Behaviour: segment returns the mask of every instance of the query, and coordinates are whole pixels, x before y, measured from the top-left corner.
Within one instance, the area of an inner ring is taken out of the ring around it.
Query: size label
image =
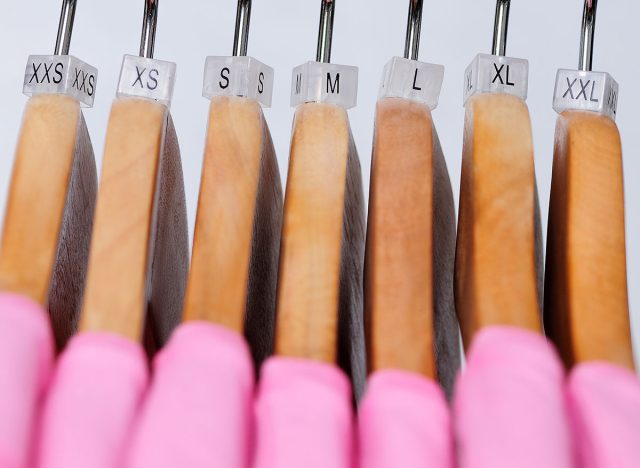
[[[347,109],[357,106],[358,78],[358,67],[316,62],[308,62],[295,68],[292,75],[291,98],[291,106],[295,107],[306,102],[317,102],[334,104]]]
[[[176,75],[176,64],[171,62],[164,61],[129,55],[125,55],[123,61],[116,95],[119,97],[140,97],[156,101],[170,107]]]
[[[84,107],[92,107],[94,103],[98,73],[96,68],[70,55],[33,55],[28,58],[24,79],[23,93],[29,96],[41,94],[64,94],[76,98]]]
[[[212,57],[206,57],[203,90],[203,96],[209,99],[218,96],[237,96],[250,98],[256,100],[266,107],[271,107],[274,76],[274,72],[272,68],[251,57],[244,56],[232,57]]]
[[[556,112],[560,113],[566,110],[579,110],[590,111],[606,115],[615,120],[617,111],[619,85],[607,72],[590,72],[560,69],[557,73],[553,103],[553,107]]]
[[[425,104],[432,110],[437,107],[444,77],[444,66],[410,60],[398,57],[394,57],[391,61],[387,63],[384,69],[379,98],[391,97],[398,98],[405,98]]]
[[[484,54],[478,54],[465,71],[464,82],[464,105],[471,96],[480,93],[504,93],[516,96],[526,101],[528,90],[528,60]]]

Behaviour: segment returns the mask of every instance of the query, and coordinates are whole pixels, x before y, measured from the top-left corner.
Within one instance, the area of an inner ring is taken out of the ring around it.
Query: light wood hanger
[[[471,95],[466,105],[456,258],[455,281],[456,306],[464,343],[468,347],[475,333],[483,327],[494,325],[515,326],[541,333],[542,253],[540,219],[534,166],[532,133],[528,109],[521,97],[500,93]],[[498,0],[493,55],[505,55],[509,2]]]
[[[18,140],[5,215],[0,253],[0,289],[25,295],[49,310],[57,348],[62,348],[77,326],[88,256],[89,242],[97,188],[97,178],[93,150],[79,101],[66,94],[35,94],[27,103]],[[56,56],[68,56],[75,2],[63,2],[62,18],[55,49]]]
[[[252,99],[218,97],[213,99],[210,108],[207,138],[195,228],[191,267],[187,284],[184,313],[184,320],[204,320],[225,326],[241,334],[246,333],[258,365],[273,349],[275,299],[282,213],[282,193],[277,162],[269,131],[259,104]]]
[[[445,161],[432,120],[429,108],[425,105],[402,99],[387,98],[378,102],[370,190],[365,276],[365,316],[367,320],[367,346],[370,371],[394,368],[418,373],[431,378],[440,378],[445,388],[450,390],[460,361],[457,325],[453,300],[453,270],[455,254],[455,215],[453,197]]]
[[[80,325],[81,331],[114,333],[139,342],[144,334],[147,351],[152,352],[167,340],[171,331],[180,322],[188,264],[188,236],[183,178],[177,137],[167,105],[150,99],[135,97],[119,97],[112,105],[106,138],[101,178],[90,250],[86,290],[84,297]],[[145,2],[140,60],[152,59],[157,17],[157,2]],[[162,75],[162,83],[155,89],[160,89],[174,78]],[[125,65],[131,60],[128,71],[138,58],[125,56]]]
[[[345,110],[334,105],[310,103],[298,107],[295,117],[284,210],[277,302],[276,351],[278,355],[311,359],[331,363],[337,362],[340,353],[340,362],[351,371],[356,387],[361,389],[364,382],[364,367],[362,317],[362,275],[365,237],[363,197],[359,162]]]
[[[586,111],[566,110],[557,118],[547,244],[545,290],[545,330],[556,344],[567,366],[590,361],[606,361],[633,369],[634,363],[629,317],[626,262],[622,149],[618,127],[609,116]],[[585,3],[583,23],[583,36],[580,70],[591,72],[593,38],[597,1]],[[604,106],[608,96],[599,96],[599,102]]]
[[[450,179],[429,106],[424,103],[394,96],[381,98],[377,103],[373,149],[365,262],[364,298],[368,366],[370,372],[387,369],[400,369],[440,380],[449,395],[460,363],[459,334],[454,304],[453,275],[455,256],[456,218]],[[405,58],[416,61],[418,57],[423,1],[410,1]],[[423,81],[427,73],[421,69],[420,76]],[[417,67],[414,78],[418,77]]]

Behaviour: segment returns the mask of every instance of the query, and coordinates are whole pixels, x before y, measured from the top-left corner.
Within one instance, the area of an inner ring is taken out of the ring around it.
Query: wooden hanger
[[[331,363],[340,361],[352,374],[357,389],[364,384],[363,342],[362,319],[362,277],[365,231],[364,210],[360,166],[345,110],[334,105],[310,103],[299,106],[296,112],[292,141],[284,210],[277,300],[276,351],[278,355],[311,359]]]
[[[370,372],[387,369],[401,369],[434,379],[438,377],[449,394],[460,363],[459,334],[454,304],[453,275],[455,257],[456,217],[450,179],[429,106],[424,102],[410,99],[392,93],[377,101],[370,188],[365,267],[364,296],[368,367]],[[417,62],[423,2],[410,1],[405,58],[413,61],[395,58],[386,66],[384,90],[396,84],[395,79],[406,81],[403,70],[410,65],[414,85],[401,92],[416,99],[416,87],[420,89],[419,99],[435,99],[434,108],[438,95],[430,96],[424,83],[434,81],[443,68]]]
[[[75,2],[63,2],[62,16],[54,56],[30,56],[26,71],[31,74],[25,82],[25,90],[34,95],[27,103],[18,140],[5,215],[0,253],[0,290],[26,295],[49,311],[57,347],[62,348],[77,326],[86,269],[91,226],[94,212],[97,183],[95,161],[92,146],[80,105],[78,92],[60,79],[57,84],[60,94],[43,94],[39,87],[46,87],[50,93],[51,82],[45,82],[44,69],[49,66],[58,72],[70,66],[69,47]],[[88,65],[73,58],[75,64],[90,76],[95,86],[96,72]],[[92,103],[95,87],[83,97]]]
[[[184,313],[184,320],[204,320],[223,325],[242,334],[246,332],[258,364],[273,350],[275,298],[282,212],[282,193],[277,162],[269,131],[258,102],[251,99],[231,97],[217,97],[212,100],[209,115],[209,122],[195,229],[191,268],[187,285]]]
[[[168,109],[165,105],[140,98],[122,98],[114,100],[109,121],[89,261],[89,267],[80,325],[82,331],[98,331],[115,333],[139,342],[141,338],[146,317],[150,321],[153,342],[158,345],[165,341],[173,327],[179,322],[188,263],[188,239],[184,191],[178,143]]]
[[[465,347],[469,345],[474,334],[481,328],[492,325],[508,325],[541,332],[542,255],[539,213],[533,155],[533,142],[528,108],[522,98],[502,93],[476,94],[469,98],[466,104],[455,277],[456,308],[459,318]],[[497,25],[503,25],[504,31],[497,27],[494,39],[494,56],[504,56],[508,4],[498,1]],[[510,80],[519,85],[524,76],[518,76],[512,63]]]
[[[137,87],[136,69],[146,69],[153,54],[157,2],[145,2],[144,26],[140,57],[125,56],[119,89],[120,96],[146,96],[152,99],[136,97],[120,97],[114,101],[109,120],[91,245],[86,290],[83,303],[80,326],[81,331],[115,333],[137,342],[142,338],[146,320],[148,326],[145,335],[147,348],[150,352],[164,343],[175,325],[180,322],[188,264],[188,238],[183,180],[177,136],[166,104],[170,99],[175,65],[168,62],[153,61],[154,68],[160,71],[153,77],[159,82],[150,94],[150,88]]]
[[[591,99],[598,99],[600,113],[572,110],[564,110],[557,119],[547,245],[545,289],[545,330],[556,344],[567,366],[588,361],[607,361],[633,369],[634,363],[629,317],[626,262],[622,150],[619,132],[614,120],[602,112],[609,110],[615,114],[615,98],[606,91],[604,73],[598,73],[598,82],[604,91],[590,90]],[[593,47],[593,35],[583,45],[580,68],[590,74]],[[596,2],[588,2],[585,7],[583,24],[592,28],[595,23]],[[562,71],[558,75],[560,89],[564,94]],[[576,106],[574,102],[569,102],[569,109]]]

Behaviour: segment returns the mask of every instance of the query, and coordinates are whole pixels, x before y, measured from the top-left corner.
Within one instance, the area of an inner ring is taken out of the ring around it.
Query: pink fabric
[[[251,428],[254,382],[253,365],[248,347],[243,337],[222,327],[202,322],[194,322],[180,325],[174,332],[169,342],[155,359],[153,379],[141,414],[141,418],[133,440],[129,466],[135,468],[174,468],[178,467],[199,468],[243,468],[248,466],[251,443]]]
[[[31,455],[35,423],[42,395],[46,387],[53,366],[54,352],[54,344],[48,314],[39,305],[24,297],[13,294],[1,293],[0,298],[0,468],[22,468],[28,466]]]
[[[391,467],[414,468],[451,468],[455,467],[453,436],[449,409],[445,396],[437,383],[407,372],[397,371],[381,371],[370,376],[366,393],[359,410],[358,437],[360,450],[359,461],[360,468],[387,468]]]
[[[148,373],[146,357],[140,345],[115,335],[94,333],[84,333],[72,338],[59,360],[45,405],[40,437],[39,466],[45,468],[118,468],[122,466],[124,450],[131,433],[131,427],[147,383]]]
[[[565,398],[565,380],[563,367],[554,349],[544,337],[521,329],[502,327],[487,327],[476,335],[467,358],[467,367],[458,378],[454,399],[454,424],[457,444],[459,468],[573,468],[573,460],[568,415]]]
[[[640,382],[635,374],[625,369],[607,363],[587,363],[576,366],[569,377],[568,388],[569,405],[571,412],[575,442],[578,455],[578,468],[637,468],[640,464]]]
[[[350,385],[345,375],[336,366],[306,360],[277,357],[267,360],[262,368],[260,385],[256,405],[257,440],[255,468],[349,468],[353,466],[353,451],[354,435]]]

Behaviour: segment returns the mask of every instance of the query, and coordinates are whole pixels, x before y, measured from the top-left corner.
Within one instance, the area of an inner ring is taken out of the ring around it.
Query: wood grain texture
[[[184,314],[185,320],[206,320],[229,328],[248,337],[257,366],[272,351],[275,322],[275,310],[277,275],[282,219],[282,192],[278,167],[270,134],[259,104],[250,99],[225,97],[212,100],[209,113],[209,121],[194,236],[191,266],[186,292]]]
[[[0,289],[25,295],[49,309],[57,345],[60,349],[76,328],[84,284],[90,234],[97,187],[94,155],[84,119],[77,101],[64,95],[41,95],[30,99],[26,107],[17,146],[4,223],[0,259]]]
[[[365,271],[365,312],[369,368],[371,372],[386,369],[400,369],[440,379],[449,393],[460,362],[457,320],[455,316],[453,288],[453,274],[455,258],[455,217],[453,197],[447,169],[428,107],[404,99],[383,99],[377,106],[371,178]]]
[[[159,347],[180,318],[188,265],[188,241],[183,181],[177,139],[167,108],[161,104],[140,99],[117,99],[112,106],[108,129],[90,253],[87,283],[81,318],[81,330],[111,332],[137,341],[141,340],[147,310],[151,311],[149,321],[153,327],[152,340]]]
[[[476,331],[488,325],[508,325],[541,332],[540,298],[541,256],[537,200],[531,128],[528,110],[525,103],[519,98],[504,94],[475,95],[467,103],[465,124],[455,278],[456,306],[465,345],[469,345]]]
[[[566,111],[557,120],[548,231],[545,291],[545,331],[556,343],[567,366],[582,362],[603,360],[630,368],[634,367],[630,330],[627,288],[622,154],[620,138],[616,124],[607,117],[585,112]]]
[[[352,376],[356,393],[361,392],[365,376],[364,337],[362,322],[362,277],[365,237],[363,196],[359,161],[350,130],[346,112],[338,107],[325,104],[305,104],[296,110],[284,210],[277,303],[276,354],[333,363],[339,361]]]

